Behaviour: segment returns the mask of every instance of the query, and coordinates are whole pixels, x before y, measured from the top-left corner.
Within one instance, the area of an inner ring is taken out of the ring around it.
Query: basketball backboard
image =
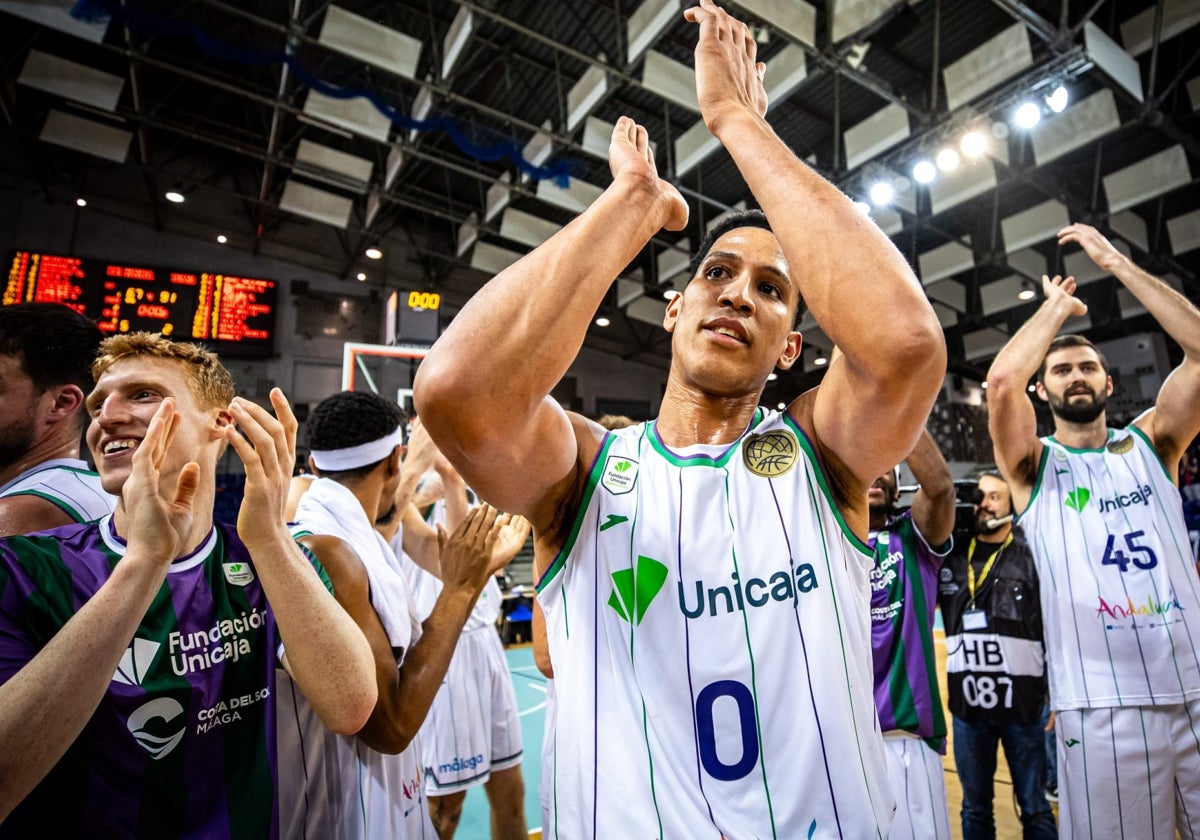
[[[412,395],[412,382],[420,362],[428,352],[428,348],[384,345],[347,342],[343,348],[342,389],[353,391],[368,391],[395,401],[409,414],[413,414]]]

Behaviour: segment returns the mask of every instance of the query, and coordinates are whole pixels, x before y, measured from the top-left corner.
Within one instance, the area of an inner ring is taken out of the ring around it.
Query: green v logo
[[[623,569],[612,574],[613,589],[607,604],[613,608],[622,619],[635,625],[640,623],[648,607],[663,587],[668,573],[667,566],[651,558],[639,555],[634,569]]]
[[[1065,504],[1077,512],[1081,512],[1088,502],[1090,498],[1090,491],[1085,488],[1075,488],[1067,497]]]

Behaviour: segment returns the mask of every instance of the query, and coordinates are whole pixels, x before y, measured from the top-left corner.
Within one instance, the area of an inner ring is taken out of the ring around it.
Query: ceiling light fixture
[[[913,179],[921,184],[929,184],[936,178],[937,170],[933,163],[926,159],[921,159],[913,166],[912,171]]]
[[[936,157],[936,163],[938,168],[946,173],[957,169],[960,163],[960,157],[957,151],[949,146],[940,150]]]
[[[960,142],[960,147],[963,153],[969,157],[978,157],[983,154],[986,148],[986,140],[983,134],[978,131],[970,131],[963,136]]]
[[[595,319],[595,324],[600,327],[607,327],[611,325],[611,320],[606,316],[601,315]]]
[[[377,247],[373,246],[366,249],[364,253],[367,258],[374,260],[380,260],[383,256],[383,252]]]
[[[669,301],[673,299],[680,294],[678,291],[672,288],[668,288],[662,292],[662,296],[665,300]]]
[[[1013,120],[1019,128],[1029,130],[1036,126],[1040,121],[1042,116],[1040,107],[1035,103],[1030,101],[1026,101],[1019,106],[1014,113]]]
[[[824,366],[828,363],[828,359],[824,355],[822,351],[818,351],[817,355],[814,360],[813,364],[819,367]]]
[[[178,187],[166,192],[164,196],[170,203],[181,204],[185,202],[185,197]]]
[[[778,374],[773,371],[767,376],[767,381],[774,381],[778,379]]]
[[[1060,113],[1066,108],[1069,103],[1069,93],[1067,89],[1064,85],[1058,84],[1050,94],[1045,97],[1046,104],[1054,114]]]
[[[854,200],[853,203],[856,208],[864,214],[869,214],[871,207],[869,202],[858,200]]]
[[[82,197],[78,197],[75,202],[78,207],[86,207],[87,203],[86,199]]]
[[[878,181],[869,187],[869,196],[872,204],[876,206],[882,206],[890,204],[894,197],[894,189],[892,185],[885,181]]]
[[[228,240],[225,234],[220,234],[216,237],[216,241],[220,244],[226,244]]]
[[[365,272],[358,272],[356,276],[357,280],[361,282],[366,280],[367,276]]]

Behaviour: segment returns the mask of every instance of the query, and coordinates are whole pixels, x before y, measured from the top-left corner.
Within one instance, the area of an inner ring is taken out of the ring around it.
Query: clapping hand
[[[295,443],[298,423],[287,400],[280,389],[273,388],[269,398],[275,411],[274,417],[264,408],[239,397],[230,404],[229,410],[236,424],[225,427],[225,437],[243,463],[246,475],[245,491],[237,522],[239,536],[249,546],[256,537],[272,535],[275,526],[285,528],[285,507],[292,470],[295,460]]]
[[[193,521],[192,503],[199,483],[199,466],[194,460],[185,464],[180,471],[174,488],[164,488],[161,471],[171,446],[179,419],[175,399],[166,397],[161,403],[149,423],[145,436],[133,454],[130,474],[123,486],[121,494],[126,520],[125,531],[130,546],[150,550],[168,562],[186,551]]]

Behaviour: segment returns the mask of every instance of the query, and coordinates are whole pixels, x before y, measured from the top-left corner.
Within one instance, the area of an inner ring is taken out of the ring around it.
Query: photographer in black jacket
[[[939,599],[946,633],[949,705],[953,718],[953,749],[963,791],[962,830],[964,840],[995,837],[993,806],[997,745],[1002,742],[1014,784],[1026,840],[1057,837],[1054,815],[1045,797],[1046,769],[1040,714],[1047,694],[1042,622],[1035,564],[1020,529],[1012,526],[1013,513],[1008,485],[996,473],[980,476],[975,507],[975,537],[957,546],[940,571]]]

